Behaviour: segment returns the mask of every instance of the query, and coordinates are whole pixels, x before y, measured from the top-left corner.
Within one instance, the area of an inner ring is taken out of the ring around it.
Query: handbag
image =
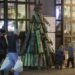
[[[13,68],[14,71],[22,72],[23,70],[23,63],[20,56],[19,58],[18,56],[18,58]]]

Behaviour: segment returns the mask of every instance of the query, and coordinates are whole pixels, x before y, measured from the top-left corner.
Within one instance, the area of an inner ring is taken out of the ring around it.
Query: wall
[[[47,16],[51,16],[54,17],[55,15],[55,8],[54,3],[55,5],[55,0],[40,0],[42,4],[42,11],[43,15]]]
[[[49,30],[48,33],[49,38],[50,38],[53,43],[53,45],[52,45],[54,52],[55,50],[55,4],[54,0],[40,0],[42,5],[41,8],[42,6],[42,13],[48,22],[49,22],[50,26],[48,30]]]

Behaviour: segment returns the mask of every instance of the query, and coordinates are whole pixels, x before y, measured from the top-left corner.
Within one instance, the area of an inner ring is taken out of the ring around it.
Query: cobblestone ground
[[[55,69],[45,70],[35,70],[25,71],[20,75],[75,75],[75,68],[73,69],[74,68],[70,68],[68,69],[56,70]]]

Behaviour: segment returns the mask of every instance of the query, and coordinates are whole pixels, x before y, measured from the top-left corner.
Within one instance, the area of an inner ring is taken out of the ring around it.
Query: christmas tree
[[[50,26],[50,25],[40,12],[40,10],[41,10],[39,5],[36,5],[34,9],[34,13],[33,13],[31,21],[30,19],[30,24],[28,29],[29,29],[26,33],[25,37],[26,35],[25,39],[24,46],[23,44],[22,50],[24,50],[24,54],[23,59],[24,66],[29,67],[33,67],[42,68],[51,67],[53,65],[52,54],[52,48],[50,48],[50,44],[51,46],[53,44],[51,40],[50,41],[47,35],[47,31],[48,33],[46,26],[46,24]]]

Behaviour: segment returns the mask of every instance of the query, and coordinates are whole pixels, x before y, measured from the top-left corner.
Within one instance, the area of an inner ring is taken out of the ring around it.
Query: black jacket
[[[7,44],[6,40],[4,36],[0,36],[0,54],[3,54],[1,53],[5,54],[7,51]]]
[[[18,38],[16,34],[12,33],[10,33],[10,35],[9,33],[7,37],[8,41],[8,52],[17,52],[16,49],[16,43]]]

